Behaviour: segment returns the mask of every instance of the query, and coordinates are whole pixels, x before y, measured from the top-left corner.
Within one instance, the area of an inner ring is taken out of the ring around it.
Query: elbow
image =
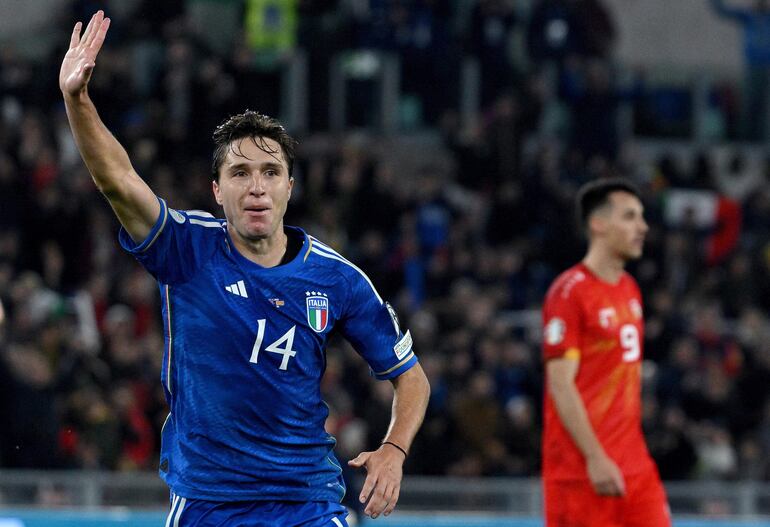
[[[419,384],[419,388],[423,395],[426,401],[430,398],[431,390],[430,383],[424,371],[419,364],[417,369],[416,367],[416,379]]]
[[[399,377],[394,380],[394,385],[397,391],[400,389],[410,391],[412,399],[421,401],[426,408],[431,392],[430,382],[419,363]]]
[[[409,380],[409,384],[414,394],[418,396],[423,403],[424,406],[427,406],[431,392],[430,382],[419,364],[413,370],[411,377]]]
[[[130,196],[136,187],[138,176],[131,170],[126,171],[122,170],[118,171],[116,170],[109,173],[113,174],[108,177],[103,176],[99,177],[92,174],[94,182],[98,190],[111,202],[125,200]]]

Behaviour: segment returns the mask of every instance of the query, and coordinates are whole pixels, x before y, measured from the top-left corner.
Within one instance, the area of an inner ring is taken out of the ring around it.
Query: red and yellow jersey
[[[588,414],[590,422],[605,451],[619,466],[624,475],[636,474],[648,469],[652,463],[641,431],[641,372],[643,329],[643,317],[640,291],[634,279],[626,272],[615,285],[599,280],[584,264],[578,264],[560,275],[548,291],[543,308],[543,360],[565,357],[578,358],[579,367],[575,382]],[[587,475],[584,458],[558,416],[553,400],[546,387],[544,399],[543,472],[544,479],[585,479]]]

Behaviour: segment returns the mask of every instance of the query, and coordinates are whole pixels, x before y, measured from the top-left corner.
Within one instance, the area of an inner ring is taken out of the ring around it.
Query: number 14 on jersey
[[[296,351],[292,349],[296,328],[296,326],[292,326],[285,334],[271,344],[266,347],[265,351],[282,355],[282,359],[279,370],[287,371],[289,360],[296,355]],[[257,364],[262,344],[264,338],[266,319],[259,319],[257,336],[254,344],[249,362]]]

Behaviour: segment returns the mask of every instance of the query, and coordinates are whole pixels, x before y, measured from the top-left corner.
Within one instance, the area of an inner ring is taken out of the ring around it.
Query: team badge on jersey
[[[329,306],[329,302],[326,294],[319,292],[311,291],[313,292],[306,292],[307,319],[309,324],[314,331],[319,333],[324,331],[328,324]]]
[[[560,344],[564,338],[566,330],[566,326],[565,321],[557,317],[553,317],[546,325],[544,331],[544,335],[546,343],[552,346]]]
[[[615,308],[610,307],[599,309],[598,315],[599,317],[599,322],[602,327],[606,329],[615,326],[617,322],[617,314]]]
[[[629,301],[629,307],[634,317],[638,319],[642,319],[643,313],[642,306],[638,300],[634,298]]]

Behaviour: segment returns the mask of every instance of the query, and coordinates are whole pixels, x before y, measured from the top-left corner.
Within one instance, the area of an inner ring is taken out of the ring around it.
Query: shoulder
[[[580,265],[576,265],[565,271],[558,276],[551,285],[546,295],[546,302],[550,303],[553,302],[565,301],[576,298],[585,288],[588,282],[588,274],[582,269]]]
[[[168,207],[170,219],[178,224],[183,225],[187,223],[192,226],[222,230],[226,228],[226,220],[214,217],[211,213],[200,210],[181,210]]]
[[[307,233],[307,246],[305,249],[306,253],[305,258],[308,263],[315,265],[332,269],[336,269],[340,272],[345,272],[354,265],[339,252],[317,238]]]
[[[366,289],[370,289],[382,304],[382,300],[371,281],[363,270],[340,253],[316,238],[308,234],[308,244],[306,262],[312,265],[338,274],[349,286],[366,285]]]
[[[217,218],[210,213],[200,210],[182,210],[169,208],[168,212],[169,216],[169,223],[174,224],[175,227],[187,231],[191,241],[198,240],[202,243],[213,243],[217,244],[226,238],[227,228],[227,223],[225,219]]]
[[[624,272],[622,279],[625,287],[629,290],[636,294],[636,295],[641,296],[641,291],[637,281],[630,273]]]

